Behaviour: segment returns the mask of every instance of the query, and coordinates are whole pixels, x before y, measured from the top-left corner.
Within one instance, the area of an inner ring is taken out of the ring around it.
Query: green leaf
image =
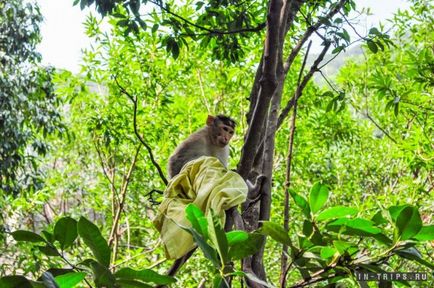
[[[404,208],[408,207],[410,206],[406,204],[404,205],[396,206],[392,206],[388,208],[389,213],[394,223],[397,219],[400,213]]]
[[[298,207],[302,209],[303,214],[308,218],[310,218],[310,208],[308,203],[306,199],[293,191],[291,188],[289,191],[295,203]]]
[[[222,263],[227,263],[228,259],[228,244],[226,236],[219,217],[213,212],[212,208],[207,215],[208,225],[208,232],[210,241],[211,241],[221,257]]]
[[[98,262],[106,267],[108,267],[110,263],[110,258],[111,252],[106,241],[102,236],[100,231],[97,226],[88,220],[84,217],[81,217],[78,223],[78,233],[85,243],[91,250]]]
[[[402,250],[398,250],[394,251],[395,253],[403,258],[416,261],[417,262],[425,266],[431,268],[429,269],[434,269],[434,264],[423,259],[421,254],[420,253],[416,248],[412,247]]]
[[[115,286],[115,278],[108,268],[93,260],[90,260],[89,263],[94,273],[94,281],[97,287],[112,288],[116,287]],[[80,226],[80,222],[79,220],[79,224]]]
[[[348,216],[352,216],[356,215],[359,211],[355,208],[342,206],[336,206],[327,209],[322,212],[316,217],[317,221],[323,221]]]
[[[260,233],[264,235],[269,236],[278,242],[283,244],[286,245],[291,245],[291,241],[288,235],[288,232],[280,225],[276,223],[268,221],[262,222],[262,226],[260,230]]]
[[[377,225],[385,224],[388,223],[386,219],[383,217],[382,212],[383,211],[379,211],[371,218],[371,222],[372,221]]]
[[[172,50],[171,48],[173,58],[176,59],[178,58],[180,51],[179,45],[178,42],[174,41],[172,45]]]
[[[73,273],[69,273],[57,276],[55,278],[56,283],[58,284],[60,288],[70,288],[74,287],[84,279],[86,275],[86,273],[82,272],[71,272]]]
[[[210,260],[216,269],[220,268],[220,264],[217,257],[217,251],[207,243],[203,236],[199,234],[196,230],[191,228],[184,229],[192,234],[193,238],[198,246],[200,247],[203,252],[206,258]]]
[[[135,287],[142,288],[151,288],[154,286],[149,285],[139,281],[133,280],[117,279],[116,282],[118,284],[123,288],[137,288]]]
[[[420,231],[416,234],[413,238],[420,241],[430,241],[434,240],[434,225],[428,225],[430,226],[425,226],[421,227]]]
[[[193,228],[206,239],[208,239],[208,225],[207,220],[205,216],[201,210],[195,205],[193,204],[189,204],[185,209],[186,217],[192,225]]]
[[[346,254],[345,253],[346,251],[350,249],[350,248],[355,246],[354,244],[347,242],[339,240],[334,240],[333,243],[334,247],[336,248],[340,255]]]
[[[320,255],[322,259],[326,259],[330,258],[337,253],[337,250],[335,248],[331,247],[322,247],[320,253]]]
[[[242,242],[235,243],[231,245],[228,255],[229,259],[234,260],[242,259],[243,258],[256,253],[261,248],[264,241],[264,236],[258,233],[255,232],[253,233],[248,234],[248,239]]]
[[[303,226],[302,230],[304,235],[309,238],[310,237],[311,237],[314,231],[313,227],[313,223],[311,221],[305,220],[303,222]]]
[[[78,235],[77,230],[77,221],[74,219],[70,217],[63,217],[56,222],[54,229],[54,236],[57,241],[59,241],[62,250],[72,245],[73,241],[74,242]]]
[[[420,231],[422,226],[422,221],[418,209],[412,206],[408,206],[403,209],[398,216],[396,221],[396,225],[398,229],[398,233],[401,237],[400,236],[401,240],[405,240],[409,239],[414,236]]]
[[[149,269],[137,270],[137,271],[130,268],[122,268],[113,275],[118,279],[129,280],[137,280],[142,281],[147,283],[151,282],[156,284],[163,285],[170,284],[176,282],[175,278],[174,278],[170,276],[158,274],[158,273],[154,271]]]
[[[38,249],[43,253],[48,256],[60,256],[60,255],[56,248],[50,245],[45,245],[47,246],[38,246]]]
[[[30,231],[22,230],[18,230],[11,233],[12,237],[17,241],[34,242],[34,243],[39,242],[46,242],[44,238],[40,236],[40,235]]]
[[[369,49],[374,53],[377,53],[378,52],[378,48],[374,41],[370,40],[367,40],[367,44]]]
[[[344,49],[345,49],[345,46],[343,45],[339,46],[337,46],[337,47],[333,49],[331,53],[334,54],[336,54],[340,52]]]
[[[239,230],[235,230],[227,233],[226,234],[228,245],[229,246],[231,246],[238,243],[246,241],[249,237],[249,235],[247,232]]]
[[[343,227],[346,228],[342,233],[350,235],[369,236],[381,233],[382,230],[378,228],[373,226],[373,222],[362,218],[349,219],[347,218],[341,218],[327,224],[327,229],[334,231],[339,230]]]
[[[18,275],[14,275],[12,276],[5,276],[1,278],[0,279],[0,287],[3,288],[32,288],[32,286],[29,280],[23,276]]]
[[[216,275],[213,279],[213,286],[211,287],[216,288],[221,288],[223,280],[223,279],[220,275]]]
[[[381,35],[381,34],[377,28],[376,27],[372,27],[369,31],[369,34],[377,35]]]
[[[54,235],[51,233],[47,231],[43,230],[41,232],[44,236],[47,241],[51,243],[53,243],[55,240]]]
[[[319,183],[315,183],[310,192],[309,198],[309,202],[310,208],[313,213],[315,213],[321,209],[322,207],[326,202],[328,198],[329,192],[327,186],[323,185]]]

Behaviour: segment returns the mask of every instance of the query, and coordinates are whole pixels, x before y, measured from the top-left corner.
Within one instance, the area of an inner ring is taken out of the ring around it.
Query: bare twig
[[[117,232],[121,213],[123,212],[123,208],[125,203],[128,185],[130,181],[131,176],[137,162],[137,160],[142,144],[139,144],[129,169],[127,173],[124,177],[120,193],[121,197],[120,201],[117,208],[116,213],[110,234],[109,240],[108,242],[109,246],[111,246],[116,238],[117,238]],[[117,253],[113,253],[114,255]],[[114,249],[116,248],[115,246]]]
[[[301,92],[299,89],[300,83],[312,42],[310,41],[306,51],[302,65],[299,74],[297,84],[296,100],[294,104],[292,121],[291,122],[291,126],[290,137],[288,145],[287,168],[286,170],[284,190],[285,190],[284,211],[284,227],[285,231],[289,231],[289,190],[291,183],[291,167],[293,155],[293,148],[294,138],[296,126],[297,106],[297,102],[298,96]],[[285,273],[287,264],[287,260],[288,246],[283,244],[282,250],[281,263],[281,268],[280,283],[282,288],[286,288],[286,275]]]
[[[164,174],[160,166],[156,161],[153,154],[151,147],[147,144],[143,137],[139,134],[137,126],[137,108],[138,110],[137,98],[133,97],[124,87],[120,85],[115,75],[114,79],[116,84],[119,88],[121,92],[122,93],[126,95],[133,103],[134,107],[134,113],[133,117],[134,131],[139,140],[147,150],[151,161],[154,166],[157,170],[160,177],[164,184],[167,185],[168,181],[164,175]]]

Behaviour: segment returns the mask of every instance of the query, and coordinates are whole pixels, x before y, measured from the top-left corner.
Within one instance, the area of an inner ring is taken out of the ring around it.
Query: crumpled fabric
[[[180,173],[171,179],[164,193],[164,199],[160,205],[156,216],[152,223],[160,233],[160,238],[165,250],[167,259],[177,259],[183,256],[194,248],[195,246],[192,236],[180,227],[191,227],[191,225],[185,217],[185,209],[188,204],[192,203],[199,207],[206,215],[212,209],[220,218],[223,224],[225,221],[225,210],[245,202],[247,195],[247,185],[241,176],[235,172],[226,169],[220,161],[214,157],[204,156],[191,161],[184,165]]]

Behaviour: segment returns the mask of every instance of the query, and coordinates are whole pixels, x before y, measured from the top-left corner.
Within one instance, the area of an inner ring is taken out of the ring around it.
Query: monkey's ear
[[[208,115],[206,122],[206,125],[209,126],[210,126],[214,123],[215,117],[211,115]]]

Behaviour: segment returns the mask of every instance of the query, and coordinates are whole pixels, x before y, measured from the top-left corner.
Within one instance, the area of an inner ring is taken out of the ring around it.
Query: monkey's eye
[[[232,135],[234,134],[234,131],[230,131],[229,134]]]
[[[230,130],[226,127],[223,127],[223,130],[227,132]]]

